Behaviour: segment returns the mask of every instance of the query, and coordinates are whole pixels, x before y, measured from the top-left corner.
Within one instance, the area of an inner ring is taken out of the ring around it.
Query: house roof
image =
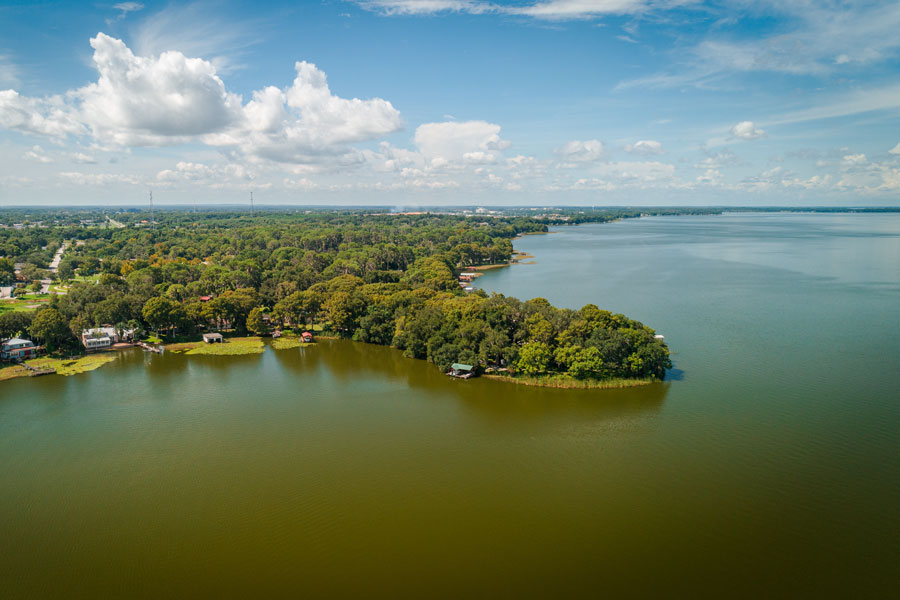
[[[205,338],[221,338],[223,337],[221,333],[204,333],[203,336]]]
[[[107,326],[96,327],[84,330],[82,333],[82,337],[88,336],[95,337],[117,337],[118,334],[116,328],[112,326],[106,325]],[[124,329],[122,332],[124,336],[133,335],[134,331],[133,329]]]
[[[33,344],[32,340],[28,340],[19,338],[13,338],[3,342],[3,345],[10,345],[29,344]]]
[[[460,363],[453,363],[451,366],[452,369],[462,371],[471,371],[474,367],[471,365]]]

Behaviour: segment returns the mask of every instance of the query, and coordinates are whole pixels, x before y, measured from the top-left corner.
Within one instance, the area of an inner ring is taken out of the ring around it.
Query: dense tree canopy
[[[559,372],[576,378],[663,377],[670,364],[667,347],[645,325],[589,304],[578,311],[554,308],[545,299],[522,300],[480,292],[464,293],[457,281],[458,272],[475,265],[507,262],[513,254],[512,238],[519,234],[547,231],[548,218],[521,215],[478,218],[456,215],[422,214],[395,215],[360,212],[272,212],[253,217],[238,213],[165,211],[151,224],[143,213],[116,215],[127,227],[60,227],[39,229],[0,229],[0,253],[16,261],[25,261],[35,270],[44,269],[62,241],[72,241],[59,268],[60,279],[88,278],[72,283],[67,295],[55,296],[49,306],[28,317],[2,317],[0,333],[26,330],[49,345],[76,345],[78,332],[90,326],[129,324],[168,334],[224,329],[263,334],[277,327],[305,328],[317,324],[339,336],[401,348],[407,356],[430,360],[444,370],[456,361],[474,365],[479,369],[496,368],[534,377]],[[609,213],[592,219],[602,221],[635,213]],[[582,220],[576,212],[564,220]],[[0,258],[0,278],[7,264]]]

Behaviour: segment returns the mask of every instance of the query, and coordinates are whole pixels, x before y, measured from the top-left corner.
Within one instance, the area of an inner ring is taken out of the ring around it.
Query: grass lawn
[[[279,350],[290,349],[310,346],[314,344],[301,342],[298,335],[286,334],[271,341],[271,345],[274,349]]]
[[[100,276],[99,274],[95,274],[97,275],[81,276],[82,275],[74,276],[71,280],[71,282],[93,283],[95,284],[99,282]]]
[[[72,375],[86,372],[94,370],[105,364],[116,360],[116,354],[113,352],[103,352],[72,359],[41,358],[25,361],[28,365],[40,368],[55,368],[58,375]]]
[[[36,300],[30,300],[24,301],[3,299],[5,300],[0,300],[0,314],[10,311],[27,311],[34,310],[33,306],[36,304],[40,304],[46,301]]]

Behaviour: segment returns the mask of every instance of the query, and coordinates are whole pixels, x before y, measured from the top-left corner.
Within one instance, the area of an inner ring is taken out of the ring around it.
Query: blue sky
[[[3,204],[142,204],[151,188],[158,203],[242,204],[252,190],[258,203],[434,205],[443,204],[583,204],[896,205],[900,203],[900,8],[897,2],[625,0],[524,0],[509,2],[470,0],[329,0],[301,2],[118,3],[36,2],[0,5],[0,196]]]

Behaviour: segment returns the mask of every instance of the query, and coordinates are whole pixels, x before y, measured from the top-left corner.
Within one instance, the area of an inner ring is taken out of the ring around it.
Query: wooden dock
[[[139,341],[134,343],[147,351],[153,352],[161,354],[164,352],[164,348],[161,346],[153,346],[141,341]]]
[[[37,376],[47,375],[56,373],[56,369],[48,367],[40,368],[31,366],[25,363],[21,363],[23,367],[29,370],[32,377]]]

